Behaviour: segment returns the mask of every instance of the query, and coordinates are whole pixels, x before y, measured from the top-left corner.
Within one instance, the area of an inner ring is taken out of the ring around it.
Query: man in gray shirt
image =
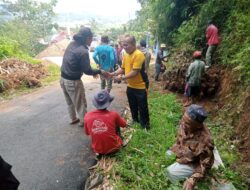
[[[201,59],[202,55],[200,51],[195,51],[193,54],[194,62],[192,62],[188,68],[187,74],[186,75],[186,79],[185,94],[188,98],[184,106],[187,106],[195,103],[195,99],[197,96],[198,98],[200,94],[201,80],[202,76],[205,71],[205,64]]]
[[[70,124],[74,124],[80,122],[79,126],[82,127],[83,125],[83,118],[86,112],[87,104],[85,96],[85,92],[82,80],[81,79],[83,73],[90,75],[97,76],[95,75],[101,74],[105,76],[109,76],[110,75],[106,72],[102,70],[91,69],[88,48],[92,42],[93,34],[90,28],[84,27],[79,30],[79,32],[73,36],[73,40],[68,46],[65,51],[61,68],[61,77],[60,84],[64,94],[66,102],[68,106],[68,110],[71,120]],[[77,112],[78,118],[76,115]]]

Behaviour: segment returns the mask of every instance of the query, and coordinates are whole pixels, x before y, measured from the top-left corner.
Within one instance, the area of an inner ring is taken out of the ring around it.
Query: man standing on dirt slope
[[[102,69],[105,71],[109,72],[113,72],[114,71],[115,63],[115,51],[113,47],[108,44],[109,43],[109,39],[108,36],[102,36],[101,39],[101,45],[97,46],[93,55],[93,58],[96,63],[98,66],[98,68]],[[101,88],[102,90],[106,88],[106,82],[107,84],[107,91],[110,92],[112,88],[112,79],[110,78],[100,77],[101,79]]]
[[[110,75],[106,72],[100,69],[96,70],[91,68],[90,63],[88,48],[92,42],[93,34],[90,28],[84,27],[79,30],[79,32],[73,36],[73,40],[68,46],[65,51],[61,68],[61,77],[60,84],[64,94],[66,102],[68,106],[68,110],[71,120],[70,124],[74,124],[80,122],[79,126],[83,128],[83,119],[87,108],[87,104],[85,96],[85,92],[83,83],[81,79],[83,73],[90,75],[96,76],[97,74],[101,74],[105,76],[109,76]],[[76,113],[77,111],[78,117],[77,119]]]
[[[197,96],[198,98],[200,94],[201,80],[202,76],[205,71],[205,63],[202,61],[201,60],[202,55],[200,51],[195,51],[193,54],[194,62],[192,62],[188,68],[186,76],[186,80],[185,95],[187,96],[187,100],[184,106],[187,106],[191,104],[195,103]],[[191,97],[191,101],[190,99]]]
[[[162,44],[160,45],[160,49],[157,53],[157,55],[155,65],[155,81],[159,81],[159,76],[161,72],[161,67],[162,69],[163,64],[162,62],[166,60],[164,59],[168,56],[166,52],[167,52],[166,49],[166,44]]]
[[[141,51],[136,48],[136,42],[135,37],[130,35],[126,35],[123,42],[123,46],[126,52],[124,55],[121,68],[111,74],[114,76],[114,80],[120,81],[123,80],[127,80],[128,85],[127,90],[127,95],[133,121],[134,122],[140,122],[143,129],[147,130],[150,128],[149,117],[147,97],[147,89],[148,79],[147,75],[145,71],[145,59],[144,55]],[[139,121],[138,111],[140,116],[140,120]]]
[[[206,64],[210,67],[212,63],[213,56],[215,51],[216,50],[219,43],[218,28],[214,25],[212,21],[209,21],[208,26],[206,30],[206,36],[208,48],[206,54]]]
[[[202,106],[197,105],[193,104],[188,108],[184,114],[180,123],[180,127],[177,136],[176,144],[169,150],[167,152],[167,156],[174,154],[176,155],[176,162],[168,167],[166,171],[169,180],[174,183],[178,181],[185,180],[183,187],[183,190],[193,190],[197,182],[205,176],[208,171],[212,166],[214,162],[214,153],[213,155],[214,144],[209,130],[203,123],[207,117],[207,113]]]

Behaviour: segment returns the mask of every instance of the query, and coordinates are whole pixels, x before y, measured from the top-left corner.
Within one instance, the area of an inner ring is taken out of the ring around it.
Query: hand
[[[183,190],[193,190],[194,188],[194,182],[192,178],[190,178],[186,180],[183,185]]]
[[[107,72],[103,70],[101,70],[101,74],[105,77],[107,78],[111,78],[112,77],[111,73]]]
[[[122,75],[117,76],[113,77],[115,83],[116,82],[121,82],[122,78]]]
[[[97,74],[95,75],[93,75],[93,77],[94,79],[98,79],[99,77],[99,75]]]

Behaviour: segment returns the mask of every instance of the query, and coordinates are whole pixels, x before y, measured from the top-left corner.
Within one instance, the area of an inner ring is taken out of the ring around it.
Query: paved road
[[[83,129],[78,127],[69,125],[69,119],[64,98],[59,85],[57,84],[40,89],[28,95],[22,96],[8,102],[0,104],[0,155],[13,166],[12,171],[21,183],[19,190],[71,190],[80,189],[87,175],[87,168],[93,164],[93,154],[90,149],[90,139],[83,134]],[[127,102],[125,94],[125,87],[115,83],[113,93],[116,97],[112,104],[111,109],[121,112]],[[91,101],[93,94],[99,87],[99,81],[88,77],[83,77],[88,103],[88,110],[92,110]]]
[[[58,65],[59,66],[61,66],[63,58],[64,57],[56,56],[53,56],[49,57],[44,57],[41,59],[46,60],[47,60],[52,62]],[[91,63],[95,63],[93,59],[93,52],[89,52],[89,56],[90,60]]]

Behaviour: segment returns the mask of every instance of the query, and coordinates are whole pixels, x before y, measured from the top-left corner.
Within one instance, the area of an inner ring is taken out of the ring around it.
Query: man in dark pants
[[[78,33],[73,36],[73,41],[70,43],[65,51],[61,68],[61,78],[60,82],[65,98],[66,102],[68,106],[68,110],[71,120],[70,124],[74,124],[80,122],[79,126],[83,128],[83,119],[85,114],[87,110],[87,104],[85,96],[85,92],[82,80],[81,79],[83,73],[90,75],[96,76],[97,74],[101,74],[107,77],[109,74],[102,70],[91,69],[88,48],[91,44],[93,35],[91,29],[86,27],[82,27]],[[78,116],[79,117],[75,116],[77,111]]]
[[[3,190],[17,190],[20,183],[19,182],[12,173],[11,170],[12,166],[10,165],[2,159],[1,155],[0,157],[0,189]]]
[[[127,80],[128,85],[127,90],[127,95],[133,121],[136,122],[140,122],[143,129],[148,130],[150,127],[148,107],[147,96],[147,89],[148,79],[147,75],[145,71],[145,59],[144,55],[141,51],[136,49],[136,41],[134,36],[126,35],[124,41],[123,46],[126,52],[123,58],[122,65],[120,69],[112,73],[115,80]]]
[[[165,61],[165,60],[168,55],[166,49],[166,44],[161,44],[160,46],[160,50],[158,51],[156,60],[155,65],[155,81],[159,81],[159,76],[161,72],[161,68],[164,67],[164,64],[161,62]]]

